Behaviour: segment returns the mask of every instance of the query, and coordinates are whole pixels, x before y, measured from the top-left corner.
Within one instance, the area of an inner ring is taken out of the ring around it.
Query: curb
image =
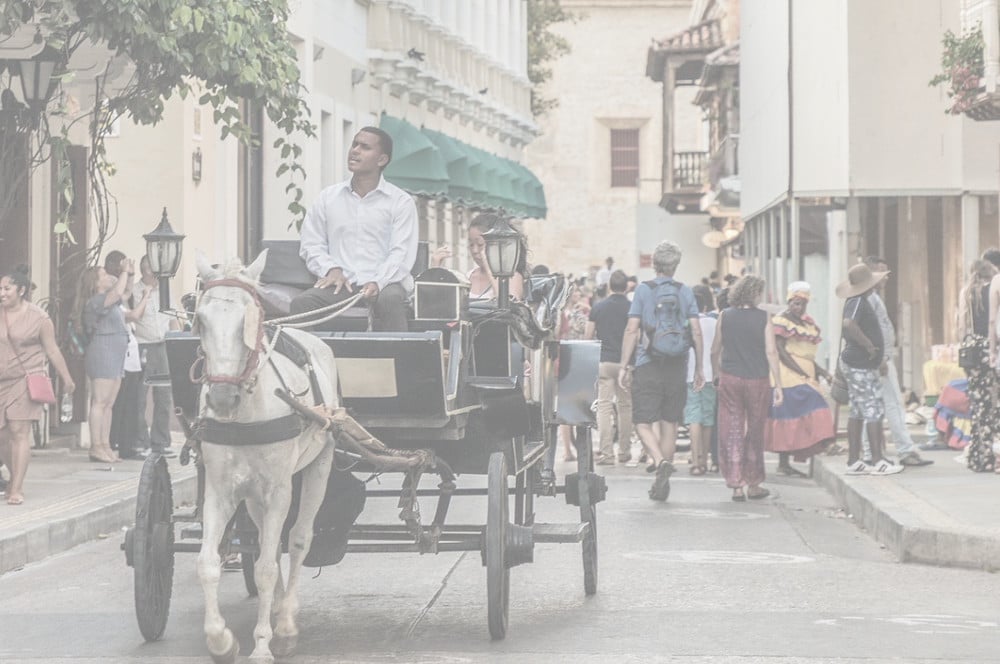
[[[52,504],[25,516],[25,526],[0,540],[0,575],[96,539],[113,536],[126,526],[131,526],[135,520],[138,478],[119,482],[111,487],[99,487],[74,497]],[[196,500],[197,486],[196,474],[193,466],[189,468],[171,467],[174,504],[192,503]]]
[[[814,466],[814,479],[833,496],[857,524],[895,555],[900,562],[912,562],[951,567],[978,569],[992,572],[1000,569],[1000,534],[992,534],[981,529],[965,528],[939,523],[929,523],[912,510],[919,507],[919,500],[909,492],[892,484],[870,485],[871,478],[845,476],[827,467],[828,462],[817,455]]]

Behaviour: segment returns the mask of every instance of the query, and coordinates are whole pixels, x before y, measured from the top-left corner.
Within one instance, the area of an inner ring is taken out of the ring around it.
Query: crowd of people
[[[798,465],[819,453],[838,454],[844,451],[837,443],[830,388],[837,378],[844,383],[848,412],[847,474],[885,476],[933,462],[921,456],[905,424],[906,410],[895,366],[895,332],[881,295],[890,272],[883,258],[871,257],[853,267],[835,292],[843,301],[843,337],[832,373],[815,361],[824,333],[807,311],[813,294],[811,284],[800,280],[789,285],[783,307],[763,305],[766,282],[753,274],[719,276],[715,271],[692,288],[674,279],[682,253],[674,243],[662,242],[652,254],[656,277],[629,289],[625,272],[613,269],[613,258],[596,274],[597,292],[606,284],[607,298],[594,297],[584,337],[602,341],[597,407],[599,442],[596,464],[630,463],[633,431],[643,447],[639,460],[654,477],[649,498],[664,501],[670,494],[669,479],[674,472],[678,430],[686,429],[690,442],[689,473],[698,476],[721,471],[734,501],[766,498],[764,453],[777,453],[777,474],[794,477],[808,476]],[[972,311],[967,319],[983,333],[975,341],[987,356],[988,311],[1000,312],[1000,289],[992,302],[988,287],[998,272],[979,265],[976,282],[966,290]],[[978,398],[995,388],[994,377],[969,377],[976,412],[985,412],[987,399]],[[994,419],[977,416],[976,439],[991,439]],[[980,465],[991,454],[984,443],[972,447]],[[895,444],[897,458],[888,455],[884,430],[886,423]]]

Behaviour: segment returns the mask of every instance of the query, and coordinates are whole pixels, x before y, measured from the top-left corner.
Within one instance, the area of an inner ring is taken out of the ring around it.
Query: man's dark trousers
[[[408,331],[406,308],[407,297],[405,289],[400,283],[391,283],[380,291],[372,307],[374,316],[373,327],[374,331]],[[297,314],[312,311],[344,301],[360,291],[361,286],[353,286],[353,293],[342,287],[338,294],[333,286],[325,288],[311,288],[296,296],[290,303],[290,314]],[[320,324],[317,329],[324,330],[325,325]]]

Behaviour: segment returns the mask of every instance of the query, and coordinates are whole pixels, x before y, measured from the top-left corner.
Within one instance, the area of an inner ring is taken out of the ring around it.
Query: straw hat
[[[850,268],[848,275],[848,280],[838,285],[836,289],[836,295],[844,300],[867,292],[879,284],[889,273],[889,271],[879,272],[873,272],[868,266],[863,263],[859,263]]]

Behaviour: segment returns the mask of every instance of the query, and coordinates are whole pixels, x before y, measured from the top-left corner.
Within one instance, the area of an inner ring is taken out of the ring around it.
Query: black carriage
[[[488,625],[492,639],[506,636],[510,568],[532,561],[535,543],[581,543],[585,594],[597,591],[597,505],[607,493],[604,478],[594,472],[591,436],[600,342],[547,340],[547,327],[538,320],[556,321],[565,298],[561,274],[552,276],[536,290],[538,316],[522,304],[499,310],[495,303],[469,303],[467,286],[451,271],[431,268],[417,277],[410,332],[369,332],[367,314],[361,309],[332,321],[333,330],[314,332],[334,350],[343,403],[356,421],[392,451],[429,450],[437,459],[441,481],[436,488],[419,488],[419,472],[406,475],[401,490],[370,488],[356,477],[371,478],[386,469],[367,456],[338,448],[340,465],[351,464],[350,478],[332,473],[327,497],[313,525],[317,534],[305,564],[314,567],[338,562],[346,553],[480,551],[487,573]],[[198,463],[198,501],[193,509],[175,511],[166,459],[153,455],[147,459],[141,472],[135,526],[127,530],[123,546],[128,564],[134,568],[136,613],[141,632],[147,640],[160,639],[167,624],[175,553],[200,551],[203,474],[192,424],[197,421],[200,385],[189,376],[200,341],[189,331],[169,334],[167,348],[175,409],[190,438],[181,454],[181,463]],[[255,526],[241,508],[231,524],[231,535],[223,539],[229,554],[240,554],[247,590],[254,595],[253,562],[258,552]],[[577,470],[556,483],[550,473],[560,424],[572,425],[578,450]],[[535,498],[559,494],[579,509],[579,522],[541,524],[535,520]],[[486,524],[451,524],[447,522],[450,499],[468,494],[487,497]],[[397,498],[404,507],[398,524],[353,523],[366,498]],[[421,523],[418,510],[404,508],[421,498],[438,499],[431,524]],[[487,487],[459,487],[455,475],[487,475]],[[532,371],[526,385],[524,373],[526,358]]]

